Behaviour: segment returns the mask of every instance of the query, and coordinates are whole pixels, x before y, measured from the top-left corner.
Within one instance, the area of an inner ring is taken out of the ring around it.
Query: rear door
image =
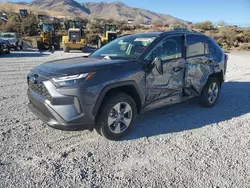
[[[199,96],[208,79],[209,75],[214,71],[214,60],[212,54],[209,54],[208,46],[206,42],[206,36],[202,35],[190,34],[186,36],[186,61],[185,80],[185,84],[184,93],[188,96]]]

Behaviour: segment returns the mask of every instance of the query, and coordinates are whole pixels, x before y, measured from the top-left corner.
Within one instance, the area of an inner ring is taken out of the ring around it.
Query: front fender
[[[93,110],[93,115],[96,116],[101,105],[105,96],[109,90],[113,89],[124,86],[133,86],[135,89],[140,99],[142,106],[144,105],[143,95],[140,90],[136,82],[131,80],[132,81],[125,81],[121,82],[108,85],[103,88],[97,100]]]

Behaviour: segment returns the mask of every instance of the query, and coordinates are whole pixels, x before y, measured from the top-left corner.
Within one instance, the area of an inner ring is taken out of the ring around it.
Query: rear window
[[[217,48],[210,38],[208,38],[206,39],[205,48],[205,54],[216,54],[216,53],[217,49],[216,51]]]
[[[186,56],[188,57],[192,57],[202,55],[206,54],[205,53],[205,38],[204,36],[194,35],[188,35],[187,38],[187,47]]]

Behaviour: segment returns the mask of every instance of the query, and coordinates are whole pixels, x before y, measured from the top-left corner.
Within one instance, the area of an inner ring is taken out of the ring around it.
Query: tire
[[[42,45],[41,41],[37,41],[37,47],[39,51],[40,51],[44,50],[43,43]]]
[[[200,97],[201,99],[200,101],[202,106],[207,107],[205,108],[210,108],[214,106],[216,104],[220,94],[220,83],[218,79],[213,77],[210,77],[207,82],[202,91],[202,93]]]
[[[69,52],[71,50],[69,48],[64,46],[63,49],[64,52]]]
[[[3,52],[3,46],[0,45],[0,56]]]
[[[14,48],[15,51],[18,51],[18,44],[16,44],[16,46]]]
[[[99,134],[110,140],[120,140],[120,139],[128,134],[133,126],[137,114],[137,110],[135,102],[129,95],[122,93],[115,93],[111,95],[110,95],[101,107],[100,111],[101,113],[97,119],[97,123],[96,130]],[[122,114],[121,110],[119,115],[117,109],[120,109],[125,110],[123,109],[127,108],[128,112],[123,114]]]
[[[20,50],[23,50],[23,43],[19,46]]]
[[[9,47],[5,53],[7,54],[10,54],[10,49]]]
[[[50,43],[46,42],[42,44],[45,51],[46,50],[51,50],[52,49],[52,45]]]
[[[98,49],[102,47],[102,43],[100,37],[98,40],[98,44],[97,45]]]
[[[87,47],[87,43],[83,48],[79,49],[84,53],[86,51],[88,46]]]
[[[55,50],[60,50],[60,44],[56,44],[55,46]]]

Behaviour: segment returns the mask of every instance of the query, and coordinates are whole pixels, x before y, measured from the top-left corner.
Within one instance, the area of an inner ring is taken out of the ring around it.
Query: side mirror
[[[159,74],[163,75],[163,66],[161,58],[155,58],[153,62],[153,63],[155,66]]]

